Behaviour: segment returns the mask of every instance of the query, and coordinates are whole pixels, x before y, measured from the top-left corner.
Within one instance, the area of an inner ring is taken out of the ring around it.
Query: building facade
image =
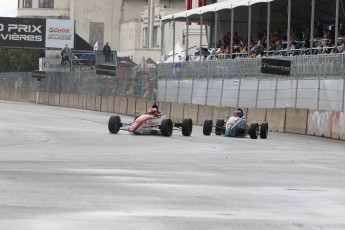
[[[113,51],[117,50],[119,56],[131,56],[135,62],[139,63],[142,57],[150,57],[157,62],[160,58],[161,42],[161,17],[185,10],[188,0],[106,0],[99,1],[89,0],[18,0],[18,4],[17,17],[36,17],[75,20],[76,24],[76,33],[93,46],[98,41],[98,49],[102,49],[103,45],[108,41]],[[176,33],[177,37],[182,39],[183,29]],[[198,5],[195,0],[192,5]]]

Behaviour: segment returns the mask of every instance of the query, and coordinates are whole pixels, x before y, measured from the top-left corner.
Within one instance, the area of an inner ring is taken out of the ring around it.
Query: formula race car
[[[135,114],[134,122],[130,123],[122,123],[119,116],[111,116],[108,123],[108,129],[110,133],[117,134],[119,130],[123,130],[128,131],[134,134],[159,135],[167,136],[171,136],[174,129],[182,131],[183,136],[190,136],[192,132],[193,123],[191,118],[184,119],[182,123],[173,123],[172,119],[167,119],[163,113],[159,112],[157,108],[151,108],[150,111],[145,114],[139,115],[141,114]]]
[[[218,119],[214,128],[212,120],[205,120],[203,127],[203,134],[209,136],[213,131],[217,135],[223,135],[229,137],[245,137],[248,133],[251,139],[257,139],[259,135],[261,139],[266,139],[268,134],[268,123],[261,123],[261,126],[257,123],[251,123],[250,126],[247,126],[247,122],[245,116],[244,118],[242,109],[236,109],[234,112],[234,116],[230,117],[226,116],[227,122],[223,119]]]

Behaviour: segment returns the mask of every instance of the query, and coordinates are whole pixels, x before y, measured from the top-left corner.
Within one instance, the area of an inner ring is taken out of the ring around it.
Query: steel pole
[[[312,54],[312,52],[314,44],[313,45],[314,39],[314,29],[315,13],[315,0],[312,0],[312,6],[311,19],[311,23],[310,38],[310,54]]]
[[[271,6],[270,2],[266,3],[268,4],[267,9],[268,13],[267,11],[267,33],[266,44],[267,56],[269,55],[270,43],[270,28],[271,12]]]
[[[251,6],[249,6],[248,9],[248,39],[247,37],[248,41],[247,43],[248,45],[248,54],[249,54],[251,47]]]
[[[175,41],[176,37],[174,36],[176,36],[175,23],[175,17],[173,20],[173,63],[175,63]]]
[[[231,12],[231,36],[230,40],[231,38],[230,45],[230,54],[231,56],[229,57],[232,57],[233,53],[233,40],[234,34],[233,36],[234,32],[234,10],[232,7]]]
[[[289,56],[290,46],[290,38],[291,22],[291,0],[289,0],[288,3],[288,18],[287,33],[287,56]]]
[[[335,45],[334,43],[335,47],[335,51],[336,53],[338,52],[337,48],[338,50],[338,38],[339,22],[339,0],[336,0],[336,11],[335,26],[335,43],[334,41]]]
[[[186,49],[185,53],[185,57],[186,59],[189,55],[189,19],[190,18],[186,17],[186,39],[185,37],[186,41],[186,46],[185,50]]]

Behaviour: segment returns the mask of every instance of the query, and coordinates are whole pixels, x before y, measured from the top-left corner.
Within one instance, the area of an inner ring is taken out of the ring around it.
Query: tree
[[[34,49],[18,49],[0,48],[0,72],[29,72],[34,70],[38,70],[39,62],[39,58],[41,51],[42,50]]]

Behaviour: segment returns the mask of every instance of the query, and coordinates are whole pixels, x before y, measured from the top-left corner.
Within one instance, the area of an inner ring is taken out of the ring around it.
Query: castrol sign
[[[46,47],[49,48],[61,48],[65,46],[67,43],[70,48],[74,48],[74,21],[70,20],[48,19],[47,18],[46,25]]]

